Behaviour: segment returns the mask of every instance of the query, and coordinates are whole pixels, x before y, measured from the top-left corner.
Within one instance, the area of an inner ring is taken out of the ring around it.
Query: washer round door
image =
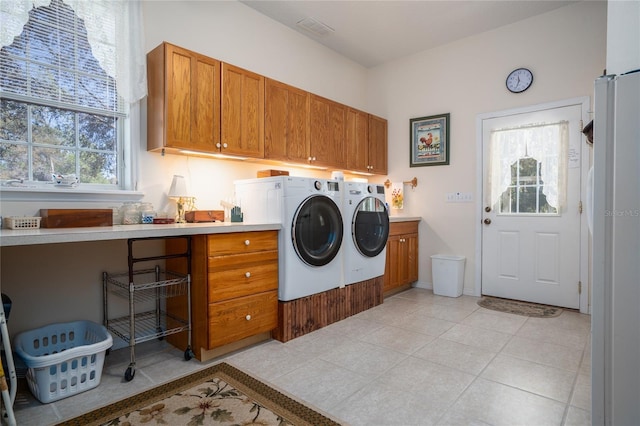
[[[353,240],[358,251],[365,257],[375,257],[385,249],[389,233],[389,215],[385,204],[380,199],[373,197],[365,197],[358,205],[352,219],[352,234]]]
[[[343,222],[339,208],[333,200],[323,195],[313,195],[302,202],[295,213],[292,224],[292,242],[299,257],[307,264],[314,266],[323,266],[331,262],[338,254],[342,243],[343,233]]]

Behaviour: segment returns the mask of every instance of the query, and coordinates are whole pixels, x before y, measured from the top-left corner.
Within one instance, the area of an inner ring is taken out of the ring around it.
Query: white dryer
[[[344,182],[343,201],[343,214],[345,235],[343,245],[343,272],[344,284],[347,285],[367,280],[384,275],[386,259],[386,246],[389,233],[389,215],[385,200],[384,186],[380,185],[358,182]]]
[[[343,220],[340,207],[342,202],[341,187],[342,182],[332,180],[284,176],[236,181],[236,197],[239,199],[246,223],[256,223],[275,222],[278,217],[283,229],[279,232],[279,301],[289,301],[342,286],[342,244],[344,232]]]

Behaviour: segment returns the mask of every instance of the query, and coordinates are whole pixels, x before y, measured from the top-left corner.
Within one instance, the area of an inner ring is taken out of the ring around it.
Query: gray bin
[[[459,256],[436,254],[431,256],[432,262],[432,270],[433,290],[434,294],[449,297],[458,297],[462,295],[464,283],[464,278],[465,256]]]

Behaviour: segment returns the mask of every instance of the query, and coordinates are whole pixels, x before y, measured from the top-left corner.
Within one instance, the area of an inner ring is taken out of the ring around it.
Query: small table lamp
[[[185,204],[192,203],[193,199],[188,193],[185,178],[180,175],[174,175],[170,189],[168,195],[168,197],[176,200],[177,208],[176,223],[185,223]]]

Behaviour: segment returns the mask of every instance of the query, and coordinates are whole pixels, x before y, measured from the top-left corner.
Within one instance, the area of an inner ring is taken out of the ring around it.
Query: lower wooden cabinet
[[[208,314],[209,320],[208,326],[209,336],[209,349],[237,341],[261,332],[273,330],[277,327],[277,314],[278,296],[277,291],[268,291],[254,295],[232,299],[216,303],[209,304]]]
[[[255,231],[192,236],[192,271],[191,290],[192,346],[196,358],[202,361],[211,357],[206,352],[276,329],[278,323],[278,231]],[[180,340],[168,340],[178,347],[186,346],[186,336],[182,336]],[[168,306],[166,310],[179,312],[187,307],[183,301],[183,306]]]
[[[386,262],[383,292],[387,293],[394,290],[412,283],[418,280],[418,221],[410,221],[406,222],[391,222],[386,254]]]

